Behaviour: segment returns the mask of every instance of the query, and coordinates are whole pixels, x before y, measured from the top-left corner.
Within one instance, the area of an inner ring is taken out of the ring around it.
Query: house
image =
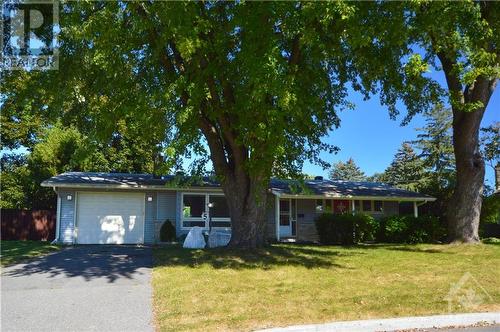
[[[226,232],[230,232],[231,222],[221,186],[215,181],[208,178],[197,179],[180,176],[166,176],[159,178],[145,174],[99,173],[67,172],[53,177],[43,182],[43,187],[52,187],[57,194],[57,211],[56,238],[57,242],[69,244],[118,244],[155,243],[159,241],[159,231],[164,221],[168,220],[175,225],[177,236],[185,235],[195,225],[206,229],[210,227]],[[317,241],[317,236],[314,220],[318,214],[328,211],[338,213],[358,211],[379,217],[387,215],[410,213],[417,215],[419,206],[435,199],[429,196],[388,186],[380,183],[336,181],[325,180],[321,177],[317,177],[313,180],[298,181],[273,179],[270,184],[266,230],[268,238],[272,240],[280,240],[284,238],[293,238],[299,241]]]

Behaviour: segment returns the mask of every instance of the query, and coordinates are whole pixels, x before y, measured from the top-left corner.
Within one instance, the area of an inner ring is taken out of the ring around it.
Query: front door
[[[289,237],[294,235],[293,229],[295,209],[295,201],[291,199],[280,199],[280,228],[279,226],[280,233],[280,237]]]

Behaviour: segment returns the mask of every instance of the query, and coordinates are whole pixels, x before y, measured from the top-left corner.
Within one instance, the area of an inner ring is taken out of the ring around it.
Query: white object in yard
[[[230,233],[217,231],[212,229],[209,235],[208,242],[209,242],[209,246],[210,248],[226,246],[229,242],[231,238],[231,234]]]
[[[184,242],[183,247],[185,248],[198,249],[205,248],[206,244],[202,231],[202,227],[194,226],[189,232]]]

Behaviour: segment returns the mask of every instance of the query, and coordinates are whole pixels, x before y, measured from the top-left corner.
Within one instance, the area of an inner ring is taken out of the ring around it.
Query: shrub
[[[422,216],[418,217],[408,216],[391,216],[381,219],[380,224],[380,230],[377,235],[377,241],[381,242],[400,243],[427,243],[442,240],[445,236],[445,230],[437,217],[431,216]]]
[[[479,233],[481,237],[500,237],[500,224],[499,226],[500,218],[500,194],[493,194],[483,199],[480,218]]]
[[[483,199],[481,213],[480,217],[481,223],[498,223],[500,220],[500,194],[493,194]]]
[[[175,240],[176,236],[176,232],[175,228],[171,222],[171,221],[167,219],[162,225],[160,229],[160,241],[163,242],[169,242]]]
[[[372,217],[373,216],[366,214],[358,213],[350,216],[354,219],[353,220],[355,227],[355,238],[356,242],[360,242],[373,241],[376,239],[376,235],[379,229],[379,222]]]
[[[324,244],[351,244],[364,241],[370,241],[374,239],[378,226],[377,222],[371,216],[364,214],[340,214],[324,213],[317,217],[315,221],[316,227],[320,242]]]
[[[485,244],[491,244],[500,245],[500,238],[490,237],[488,238],[486,238],[481,241]]]

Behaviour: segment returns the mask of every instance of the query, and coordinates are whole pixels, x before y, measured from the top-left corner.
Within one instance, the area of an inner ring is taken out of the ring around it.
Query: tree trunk
[[[479,130],[482,117],[485,109],[483,108],[473,112],[453,111],[453,143],[456,162],[456,182],[454,192],[448,207],[448,220],[449,240],[453,242],[474,243],[479,241],[478,231],[482,201],[483,186],[485,173],[485,164],[479,150]]]
[[[256,179],[251,180],[247,179],[233,179],[226,180],[223,186],[230,213],[232,228],[232,233],[229,247],[246,248],[256,248],[264,246],[266,243],[265,233],[266,221],[266,206],[267,190],[266,181],[260,181]]]

